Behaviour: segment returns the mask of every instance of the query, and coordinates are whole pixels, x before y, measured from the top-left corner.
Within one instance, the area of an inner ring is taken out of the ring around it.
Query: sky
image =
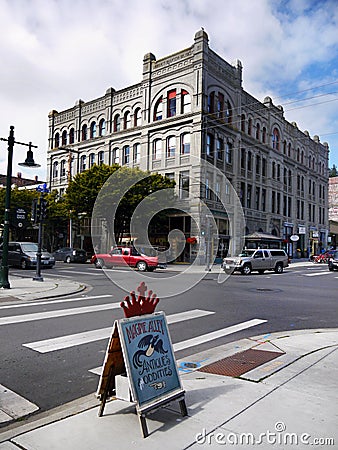
[[[243,88],[261,102],[269,95],[275,104],[283,106],[286,119],[290,122],[296,122],[300,131],[308,130],[311,137],[318,135],[321,142],[328,142],[330,149],[330,167],[338,163],[338,0],[58,0],[0,0],[0,138],[7,139],[11,124],[15,127],[16,142],[31,143],[39,148],[33,149],[35,162],[42,166],[38,169],[28,169],[17,165],[26,159],[27,147],[15,143],[12,174],[21,172],[23,177],[32,178],[37,175],[41,181],[47,178],[48,113],[54,109],[60,112],[71,107],[80,99],[88,101],[104,95],[108,88],[120,89],[141,82],[143,56],[151,51],[158,59],[191,46],[196,32],[203,27],[208,34],[210,47],[229,63],[239,59],[243,66]],[[7,172],[7,143],[0,140],[0,174]]]

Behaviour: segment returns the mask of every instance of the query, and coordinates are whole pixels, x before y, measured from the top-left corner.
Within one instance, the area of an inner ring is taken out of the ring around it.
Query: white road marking
[[[16,323],[20,323],[32,321],[66,316],[73,315],[90,313],[120,308],[120,302],[106,304],[75,308],[71,308],[67,309],[50,311],[20,315],[6,317],[0,318],[0,325],[6,325]]]
[[[253,319],[248,321],[241,323],[228,327],[209,333],[190,339],[173,344],[173,347],[175,352],[207,342],[248,328],[267,322],[267,320],[261,319]],[[102,371],[102,366],[101,366],[88,370],[92,373],[100,376]]]
[[[309,277],[316,276],[325,275],[330,274],[330,271],[325,272],[327,271],[323,272],[318,272],[309,274],[305,274],[303,275]]]
[[[11,420],[16,419],[31,413],[38,410],[39,408],[38,406],[0,384],[0,424]]]
[[[69,335],[23,344],[23,346],[41,353],[46,353],[71,347],[108,338],[110,337],[112,330],[112,326],[107,328],[105,328]],[[170,324],[205,316],[215,314],[215,312],[200,310],[192,310],[167,316],[167,322]]]
[[[0,309],[7,309],[24,307],[37,306],[46,304],[51,305],[59,303],[65,303],[63,302],[69,303],[75,301],[87,300],[111,297],[112,299],[113,295],[108,294],[103,295],[72,298],[63,299],[44,301],[37,302],[19,303],[21,304],[8,305],[0,306]]]

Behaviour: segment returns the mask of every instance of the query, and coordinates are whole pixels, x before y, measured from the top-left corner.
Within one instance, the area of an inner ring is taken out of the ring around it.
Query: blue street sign
[[[35,189],[39,192],[48,193],[49,191],[49,189],[47,187],[47,183],[42,184],[44,185],[40,185]]]

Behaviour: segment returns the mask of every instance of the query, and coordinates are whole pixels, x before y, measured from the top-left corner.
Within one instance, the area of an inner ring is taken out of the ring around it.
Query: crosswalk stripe
[[[82,314],[95,312],[114,309],[120,308],[120,302],[115,302],[117,303],[113,303],[98,305],[94,305],[85,307],[73,308],[66,309],[60,310],[47,311],[38,313],[34,313],[22,315],[11,316],[0,318],[0,325],[6,325],[15,323],[19,323],[52,318],[61,317],[72,315]]]
[[[181,350],[201,344],[233,333],[267,322],[267,320],[261,319],[253,319],[248,321],[244,322],[209,333],[190,339],[173,344],[174,351],[177,352]],[[102,371],[102,366],[101,366],[88,370],[92,373],[100,376]]]
[[[304,276],[310,277],[315,276],[326,275],[331,273],[329,271],[325,272],[327,271],[323,272],[319,272],[308,274],[304,274]]]
[[[51,305],[53,305],[59,303],[68,303],[78,301],[88,300],[111,297],[112,299],[113,295],[111,294],[105,294],[103,295],[91,296],[72,298],[61,299],[44,301],[34,302],[23,303],[11,305],[6,305],[0,306],[0,309],[9,309],[25,307],[38,306],[46,304]]]
[[[23,344],[23,346],[41,353],[46,353],[71,347],[108,338],[110,337],[112,330],[112,326],[107,328],[105,328],[69,335]],[[174,314],[167,316],[167,324],[179,322],[215,314],[215,312],[195,309],[197,310],[192,310]]]
[[[0,423],[4,423],[13,419],[17,419],[38,410],[39,408],[38,406],[12,391],[0,384]]]

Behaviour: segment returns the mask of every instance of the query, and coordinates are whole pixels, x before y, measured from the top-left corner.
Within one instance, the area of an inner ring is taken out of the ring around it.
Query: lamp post
[[[28,144],[15,141],[14,134],[14,126],[10,126],[10,131],[8,139],[0,138],[0,140],[7,141],[8,143],[8,152],[7,175],[6,184],[5,207],[3,237],[3,244],[2,259],[0,267],[0,288],[10,289],[10,284],[8,278],[8,249],[10,217],[11,189],[12,167],[14,144],[28,146],[27,157],[24,163],[20,163],[19,166],[34,167],[40,167],[40,164],[35,164],[31,147],[38,148],[30,143]]]

